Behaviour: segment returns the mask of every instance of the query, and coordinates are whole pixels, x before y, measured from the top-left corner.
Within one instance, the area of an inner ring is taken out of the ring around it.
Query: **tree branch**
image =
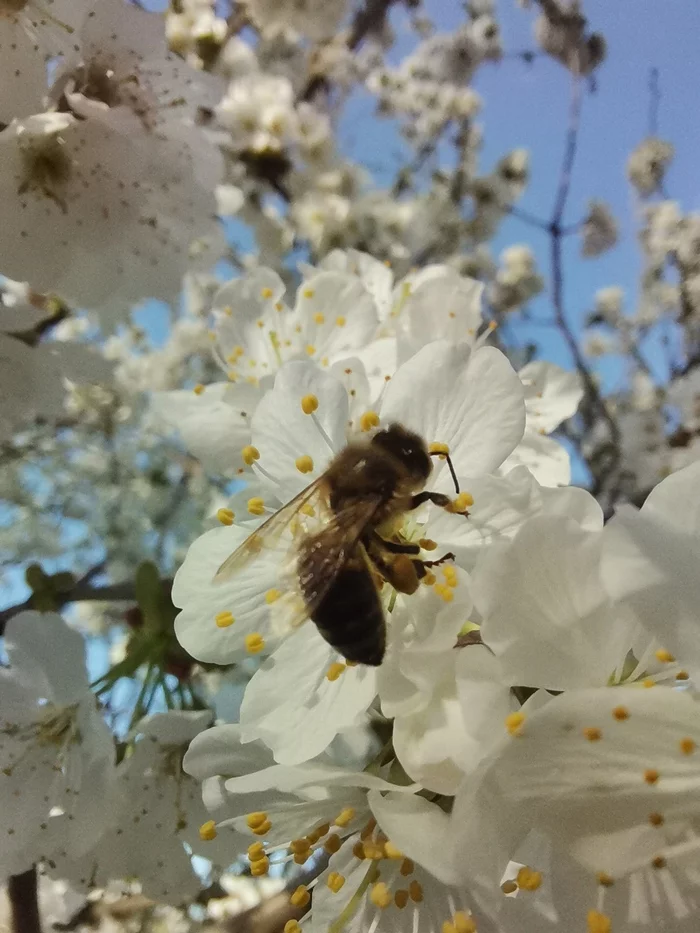
[[[71,587],[64,592],[55,594],[56,609],[61,609],[65,604],[84,601],[136,601],[135,585],[133,581],[123,581],[118,583],[95,586],[91,583],[92,578],[102,571],[104,564],[102,563],[92,568]],[[12,617],[20,612],[33,609],[33,597],[31,596],[26,600],[0,611],[0,636],[4,633],[5,626]]]
[[[41,927],[38,900],[37,871],[35,867],[17,875],[10,876],[8,882],[8,897],[10,902],[13,933],[41,933]]]

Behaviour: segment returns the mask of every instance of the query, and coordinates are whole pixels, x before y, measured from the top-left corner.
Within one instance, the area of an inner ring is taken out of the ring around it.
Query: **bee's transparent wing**
[[[289,533],[289,540],[284,548],[288,550],[292,543],[300,534],[307,533],[311,519],[320,528],[319,519],[328,514],[328,508],[324,477],[321,476],[269,518],[258,528],[221,564],[213,578],[214,584],[231,580],[235,575],[246,568],[260,554],[271,549],[280,549],[283,545],[282,539]]]
[[[376,496],[355,500],[338,513],[333,514],[317,533],[306,537],[300,544],[297,566],[299,586],[308,614],[312,615],[315,609],[322,601],[337,578],[349,561],[356,561],[363,569],[369,561],[361,545],[361,539],[374,520],[377,511],[383,500]],[[370,573],[371,563],[367,568]]]

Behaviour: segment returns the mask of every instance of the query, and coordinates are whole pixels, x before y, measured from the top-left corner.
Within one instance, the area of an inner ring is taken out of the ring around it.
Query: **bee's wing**
[[[324,479],[322,475],[269,518],[246,539],[219,567],[213,579],[214,583],[226,582],[246,567],[263,551],[275,547],[284,533],[291,527],[293,536],[295,532],[293,524],[298,518],[301,527],[305,524],[306,517],[302,511],[305,507],[315,516],[325,514],[328,510]]]
[[[333,515],[320,531],[303,541],[299,550],[298,569],[299,584],[308,615],[312,615],[350,559],[356,559],[363,569],[367,564],[368,573],[371,566],[361,546],[361,538],[373,521],[377,511],[384,501],[381,497],[368,497],[353,502],[341,511]]]

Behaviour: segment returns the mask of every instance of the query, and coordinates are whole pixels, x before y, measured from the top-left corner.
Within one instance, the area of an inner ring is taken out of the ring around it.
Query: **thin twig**
[[[574,77],[565,147],[549,230],[550,236],[550,252],[552,275],[552,300],[555,321],[567,345],[583,382],[587,407],[583,413],[587,428],[591,429],[595,411],[606,424],[610,435],[610,455],[595,478],[594,491],[599,493],[605,484],[606,475],[614,471],[620,459],[620,435],[619,426],[608,410],[589,369],[566,314],[564,292],[563,238],[567,229],[562,227],[562,221],[570,193],[573,168],[575,163],[580,125],[582,94],[581,80]]]
[[[10,876],[8,882],[8,898],[10,903],[13,933],[41,933],[41,926],[38,899],[38,882],[36,868],[32,868],[20,874]]]
[[[62,593],[55,594],[56,609],[60,609],[65,605],[76,602],[91,601],[136,601],[135,583],[131,580],[102,586],[93,586],[90,580],[103,569],[103,563],[93,568],[76,582],[73,587]],[[4,632],[5,626],[12,617],[20,612],[33,609],[33,601],[31,596],[26,600],[0,611],[0,637]],[[165,585],[173,581],[163,581]]]
[[[658,134],[659,118],[661,99],[661,92],[659,80],[659,71],[657,67],[652,67],[650,70],[648,83],[649,93],[648,130],[648,135],[655,138]]]

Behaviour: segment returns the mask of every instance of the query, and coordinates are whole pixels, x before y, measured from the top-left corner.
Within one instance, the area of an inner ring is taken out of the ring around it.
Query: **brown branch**
[[[71,587],[64,592],[54,594],[54,603],[57,610],[70,603],[86,601],[136,601],[134,581],[127,581],[101,586],[93,586],[90,580],[102,570],[104,565],[101,563],[90,570]],[[4,632],[5,626],[12,617],[21,611],[34,609],[34,598],[31,596],[24,601],[0,611],[0,637]]]
[[[18,875],[10,875],[8,882],[8,898],[10,903],[13,933],[41,933],[41,926],[38,900],[37,869],[34,867]]]

